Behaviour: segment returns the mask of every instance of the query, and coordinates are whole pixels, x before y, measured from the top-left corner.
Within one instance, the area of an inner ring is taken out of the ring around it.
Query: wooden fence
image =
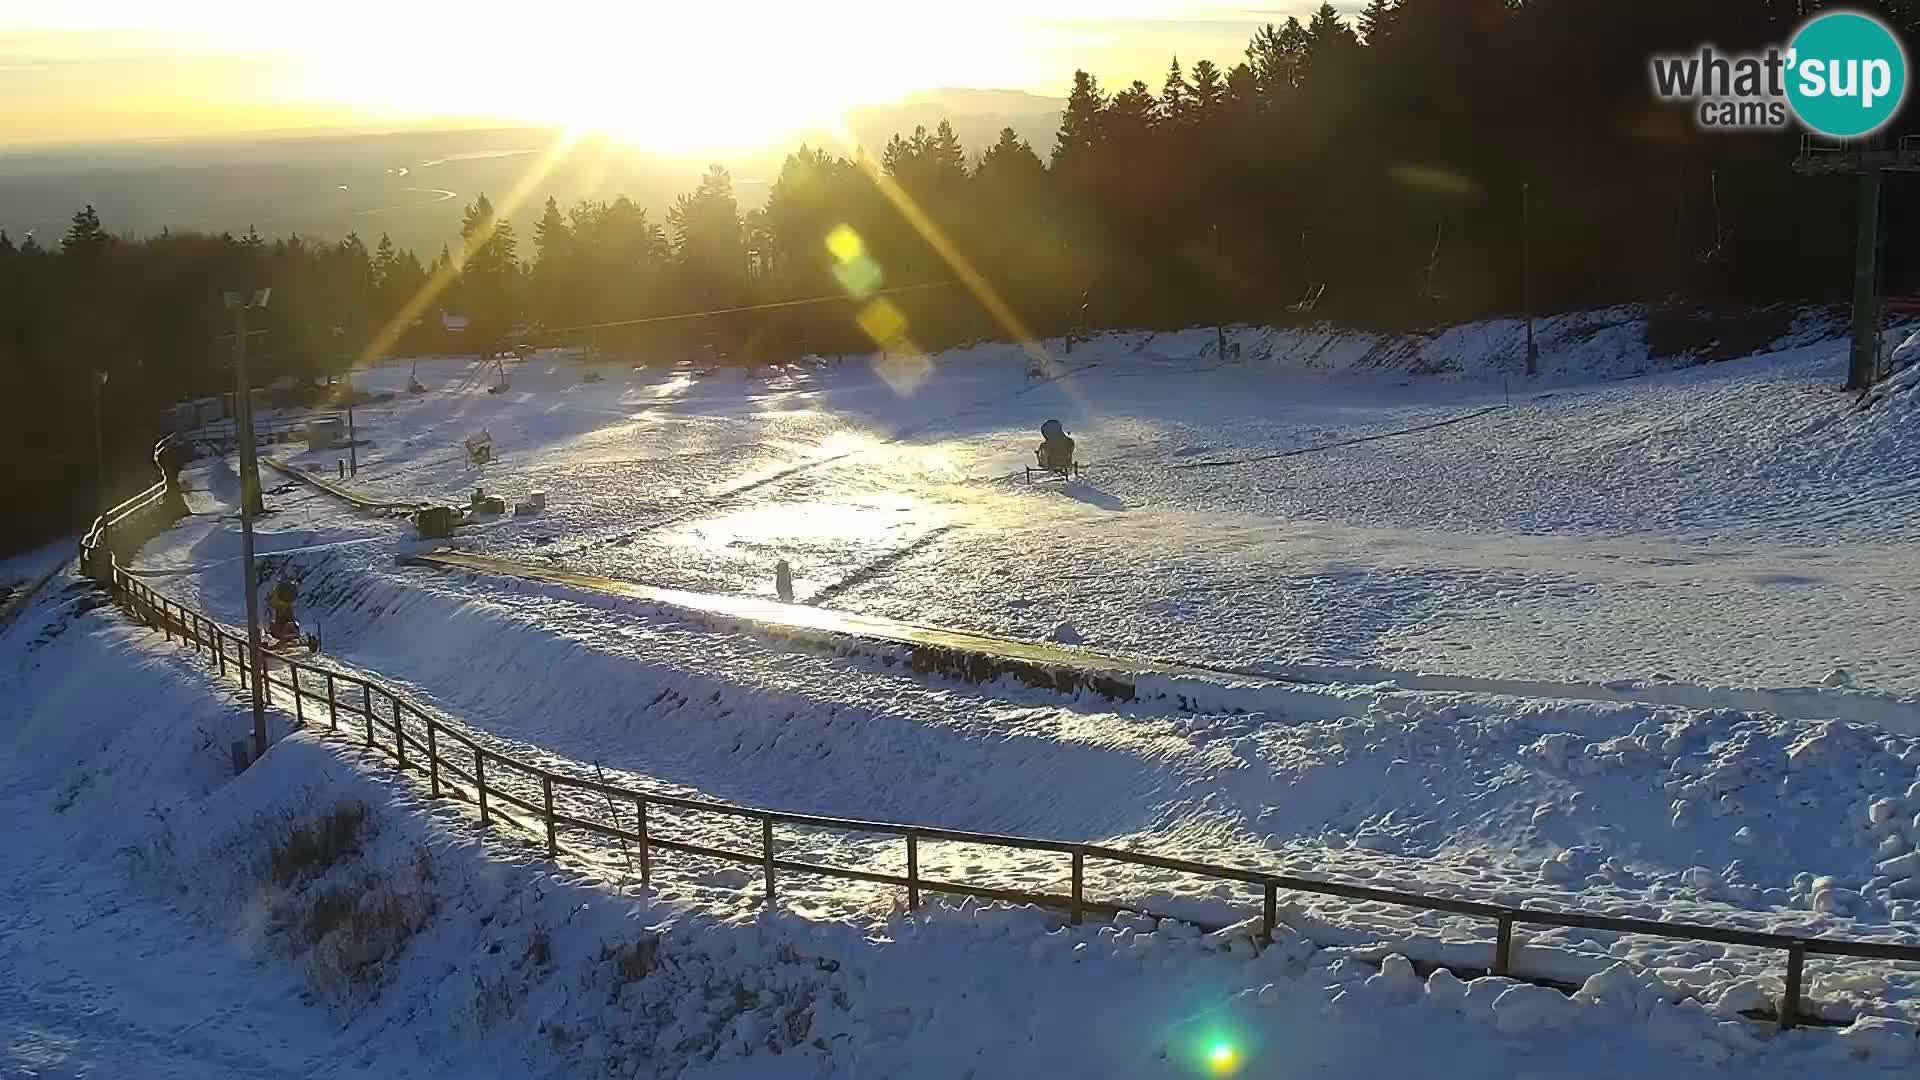
[[[267,651],[250,661],[245,637],[163,595],[121,569],[99,522],[82,547],[82,566],[120,598],[139,619],[205,654],[221,674],[231,669],[247,686],[252,663],[264,663],[266,684],[291,692],[296,724],[318,726],[382,752],[404,771],[422,772],[435,798],[456,781],[472,790],[483,827],[499,820],[543,838],[550,857],[560,855],[558,829],[571,828],[636,845],[642,884],[651,885],[657,851],[680,852],[760,868],[767,906],[777,903],[780,874],[811,874],[905,889],[908,909],[916,909],[925,893],[962,895],[1062,909],[1076,925],[1086,913],[1109,917],[1140,906],[1089,897],[1084,886],[1088,862],[1100,861],[1155,868],[1259,888],[1262,898],[1260,937],[1270,941],[1280,892],[1330,896],[1488,920],[1497,929],[1490,973],[1511,976],[1515,927],[1566,927],[1775,950],[1785,953],[1785,983],[1774,1017],[1783,1028],[1807,1019],[1800,1008],[1809,955],[1920,963],[1920,947],[1515,906],[1420,894],[1154,855],[1087,843],[778,811],[652,793],[554,772],[488,748],[373,680]],[[922,841],[950,841],[994,848],[1059,853],[1071,860],[1070,892],[1047,893],[928,878],[919,869]],[[781,857],[774,829],[781,825],[899,839],[904,846],[904,875]],[[670,838],[649,827],[649,810],[662,808],[758,823],[759,851],[742,851]],[[633,806],[636,829],[568,815],[556,808],[556,792],[580,791]],[[157,488],[109,512],[102,520],[129,517],[140,499],[158,499]]]

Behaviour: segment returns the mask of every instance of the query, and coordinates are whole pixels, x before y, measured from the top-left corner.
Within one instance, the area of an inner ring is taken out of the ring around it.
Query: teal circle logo
[[[1900,42],[1884,23],[1868,15],[1846,11],[1823,14],[1805,23],[1790,42],[1786,94],[1797,117],[1815,132],[1837,138],[1850,138],[1870,134],[1886,124],[1900,108],[1906,88],[1906,59]]]

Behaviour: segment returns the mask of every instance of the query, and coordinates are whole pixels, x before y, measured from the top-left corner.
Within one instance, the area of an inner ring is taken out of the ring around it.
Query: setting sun
[[[209,0],[157,7],[108,0],[70,11],[54,8],[0,17],[0,99],[32,106],[0,110],[0,143],[99,136],[186,134],[340,124],[414,124],[431,121],[525,124],[607,133],[644,150],[693,156],[784,144],[797,135],[844,134],[842,120],[850,107],[885,104],[940,87],[993,87],[1053,95],[1064,90],[1076,65],[1099,64],[1109,76],[1158,80],[1168,53],[1230,61],[1263,15],[1190,0],[1120,2],[977,0],[960,15],[949,9],[867,0],[828,0],[803,7],[754,3],[710,4],[687,10],[583,0],[511,8],[486,4],[451,9],[373,0],[337,0],[320,19],[273,6]]]
[[[736,13],[715,11],[668,14],[636,10],[599,12],[596,33],[541,43],[537,29],[506,59],[494,59],[496,30],[418,23],[405,31],[439,61],[369,76],[364,59],[343,40],[317,52],[305,90],[312,98],[349,102],[370,112],[462,114],[607,133],[648,149],[670,152],[720,151],[762,145],[807,132],[837,130],[849,105],[890,100],[919,87],[924,67],[889,42],[930,36],[935,28],[920,14],[886,16],[874,7],[826,23],[789,12],[755,11],[742,34]],[[722,55],[687,45],[715,41]]]

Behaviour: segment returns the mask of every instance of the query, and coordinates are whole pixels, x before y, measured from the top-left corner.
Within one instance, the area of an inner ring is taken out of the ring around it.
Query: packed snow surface
[[[302,624],[324,636],[326,663],[372,675],[488,746],[559,771],[654,791],[799,811],[1063,838],[1455,897],[1912,944],[1920,915],[1920,653],[1911,642],[1916,592],[1914,379],[1904,376],[1866,405],[1836,391],[1846,349],[1814,323],[1756,357],[1693,368],[1651,362],[1633,311],[1545,320],[1546,375],[1532,383],[1510,373],[1517,323],[1476,324],[1411,342],[1349,334],[1235,329],[1240,359],[1221,364],[1210,331],[1100,337],[1031,380],[1019,350],[986,345],[925,359],[853,357],[755,372],[635,369],[547,353],[510,367],[506,391],[469,360],[422,360],[414,396],[406,363],[355,375],[393,399],[357,409],[359,490],[391,498],[546,495],[546,512],[463,527],[460,547],[653,585],[772,596],[776,560],[791,562],[799,603],[1325,681],[1321,686],[1150,676],[1133,703],[917,675],[890,646],[823,648],[677,609],[547,584],[401,567],[413,529],[274,477],[259,545],[268,574],[300,581]],[[1492,925],[1308,895],[1286,896],[1277,948],[1142,917],[1068,931],[1045,913],[945,902],[909,919],[890,888],[783,877],[779,915],[763,917],[757,868],[662,854],[648,893],[620,847],[570,832],[564,881],[360,756],[296,735],[232,785],[216,780],[236,708],[211,704],[209,676],[65,591],[65,634],[25,619],[2,638],[21,700],[131,728],[26,726],[6,797],[27,812],[77,775],[129,778],[96,786],[100,895],[215,928],[251,884],[218,867],[253,814],[284,822],[350,794],[375,804],[389,879],[427,846],[441,869],[395,909],[438,912],[347,1022],[373,1048],[395,1016],[429,1016],[470,1036],[449,1050],[410,1040],[406,1068],[538,1073],[585,1061],[643,1075],[1183,1075],[1217,1044],[1336,1072],[1393,1069],[1510,1076],[1549,1060],[1556,1074],[1679,1073],[1729,1062],[1759,1074],[1911,1066],[1920,986],[1916,965],[1817,960],[1808,966],[1809,1008],[1852,1026],[1780,1036],[1740,1015],[1771,1007],[1784,975],[1779,954],[1605,933],[1522,928],[1516,970],[1581,992],[1428,971],[1489,966]],[[193,515],[145,547],[136,567],[156,587],[233,625],[242,622],[233,464],[213,459],[188,470]],[[1158,870],[1090,862],[1088,893],[1214,926],[1257,913],[1254,892]],[[919,852],[925,876],[1061,893],[1070,872],[1064,856],[927,842]],[[782,856],[901,873],[899,841],[783,827]],[[130,748],[197,730],[199,787],[149,794]],[[1087,476],[1071,484],[1026,480],[1039,423],[1056,416],[1076,438]],[[175,843],[167,873],[219,883],[192,899],[114,874],[112,844],[146,850]],[[14,908],[57,904],[61,845],[78,824],[20,852]],[[658,834],[751,853],[760,841],[744,822],[656,810]],[[653,984],[608,952],[656,933],[675,973]],[[568,795],[565,814],[632,825],[630,808]],[[460,442],[484,429],[500,459],[472,467]],[[527,967],[535,928],[566,977]],[[122,686],[79,674],[97,666],[144,673]],[[293,457],[331,477],[341,450]],[[323,1064],[338,1041],[301,1048]]]
[[[1631,311],[1563,315],[1542,325],[1545,374],[1533,381],[1511,372],[1516,324],[1474,324],[1412,341],[1304,331],[1234,330],[1238,360],[1213,359],[1213,330],[1107,335],[1055,356],[1057,378],[1029,380],[1023,351],[985,345],[919,360],[856,357],[742,373],[600,365],[605,381],[584,384],[580,359],[548,351],[514,367],[505,393],[468,359],[421,362],[422,395],[406,395],[406,363],[360,373],[358,383],[400,396],[357,412],[361,489],[461,503],[480,485],[515,501],[544,490],[549,510],[463,533],[461,545],[660,586],[773,595],[775,561],[792,564],[798,601],[1038,640],[1067,623],[1090,645],[1262,670],[1333,669],[1369,677],[1403,673],[1587,683],[1650,679],[1748,687],[1813,687],[1842,667],[1857,690],[1920,695],[1920,657],[1902,629],[1920,616],[1920,432],[1911,385],[1864,410],[1841,391],[1846,341],[1807,330],[1758,357],[1692,367],[1653,364]],[[1077,440],[1084,479],[1028,484],[1040,423],[1059,417]],[[485,429],[499,459],[481,469],[465,463],[460,440]],[[340,451],[298,457],[331,473]]]

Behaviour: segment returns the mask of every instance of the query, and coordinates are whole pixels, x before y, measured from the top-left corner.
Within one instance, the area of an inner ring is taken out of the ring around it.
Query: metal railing
[[[306,439],[310,422],[318,420],[345,420],[345,412],[313,411],[259,419],[255,423],[255,440],[258,445],[267,446]],[[176,434],[179,439],[194,446],[222,453],[231,452],[238,444],[237,426],[232,418],[220,418]]]
[[[665,795],[558,773],[488,748],[371,679],[263,650],[250,662],[245,636],[168,598],[120,568],[110,546],[96,543],[107,517],[128,514],[156,496],[151,490],[102,517],[82,548],[83,565],[109,559],[102,581],[139,617],[171,639],[205,652],[221,675],[231,668],[246,686],[252,663],[262,664],[266,686],[291,692],[296,725],[326,723],[326,734],[347,737],[389,757],[400,770],[424,774],[434,798],[464,783],[472,790],[482,827],[499,820],[543,838],[549,857],[560,856],[559,829],[574,829],[636,845],[641,883],[651,886],[657,851],[679,852],[760,868],[766,906],[777,903],[779,874],[806,874],[904,888],[909,910],[919,908],[924,893],[961,895],[1062,909],[1075,925],[1089,912],[1103,917],[1145,910],[1138,905],[1089,897],[1085,886],[1087,863],[1097,861],[1154,868],[1256,887],[1262,895],[1259,938],[1269,942],[1277,924],[1279,893],[1300,893],[1378,903],[1487,920],[1497,928],[1490,974],[1512,976],[1516,926],[1563,927],[1748,947],[1785,953],[1785,989],[1774,1016],[1782,1028],[1809,1018],[1800,1011],[1808,956],[1920,963],[1920,946],[1788,934],[1670,921],[1532,908],[1421,894],[1161,856],[1089,843],[781,811]],[[948,841],[996,848],[1057,853],[1070,859],[1070,891],[1063,894],[930,878],[919,871],[922,841]],[[904,875],[780,856],[776,825],[899,838],[904,845]],[[648,821],[652,807],[737,819],[759,824],[759,851],[740,851],[661,835]],[[556,808],[556,792],[579,791],[632,805],[636,829],[566,814]],[[503,804],[531,816],[524,820],[502,809]]]

